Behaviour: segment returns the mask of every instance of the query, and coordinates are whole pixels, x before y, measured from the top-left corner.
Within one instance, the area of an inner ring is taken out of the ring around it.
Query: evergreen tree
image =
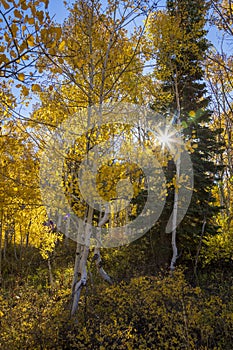
[[[209,99],[206,95],[206,86],[204,82],[204,74],[203,65],[209,45],[204,27],[207,8],[206,2],[202,0],[195,1],[181,0],[167,0],[167,12],[160,13],[155,20],[150,22],[150,33],[154,42],[157,46],[156,57],[157,66],[154,74],[161,83],[161,90],[166,98],[164,105],[155,103],[154,108],[164,111],[170,111],[178,116],[183,129],[182,133],[185,139],[192,138],[193,150],[191,156],[194,172],[194,189],[191,203],[185,218],[178,228],[178,242],[179,249],[190,253],[193,258],[198,254],[203,237],[207,234],[213,233],[216,229],[212,223],[213,216],[217,209],[213,205],[212,189],[218,168],[214,162],[215,155],[222,150],[217,141],[218,130],[210,130],[211,113],[208,109]],[[165,228],[173,206],[173,197],[172,190],[168,197],[167,204],[160,219],[160,236],[156,242],[161,257],[161,250],[165,253],[158,262],[163,263],[169,258],[170,236],[165,233]],[[175,171],[175,165],[170,162],[167,173],[168,180]],[[153,37],[153,35],[158,35],[160,29],[160,39]]]

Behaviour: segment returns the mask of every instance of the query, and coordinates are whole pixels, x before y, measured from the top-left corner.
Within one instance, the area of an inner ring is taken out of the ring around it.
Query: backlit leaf
[[[18,80],[23,81],[24,81],[25,77],[26,76],[22,73],[19,73],[18,76]]]

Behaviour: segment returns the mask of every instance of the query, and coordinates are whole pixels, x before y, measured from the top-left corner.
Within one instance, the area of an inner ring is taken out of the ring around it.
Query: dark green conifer
[[[206,38],[205,23],[207,8],[206,2],[202,0],[167,0],[167,11],[172,20],[178,21],[183,33],[183,40],[177,37],[177,42],[178,54],[174,55],[173,52],[168,53],[169,56],[164,61],[162,57],[157,58],[157,62],[171,62],[170,66],[166,68],[170,75],[162,83],[162,88],[164,92],[169,92],[172,96],[172,100],[169,104],[164,106],[164,110],[168,110],[175,114],[179,115],[180,122],[183,127],[183,137],[188,139],[193,135],[195,135],[193,142],[197,145],[191,156],[194,172],[194,189],[191,203],[185,218],[179,226],[177,231],[178,249],[188,253],[194,259],[197,251],[197,247],[203,237],[208,234],[212,234],[216,229],[213,224],[213,216],[217,210],[211,191],[214,184],[218,168],[215,163],[216,154],[221,151],[221,146],[217,141],[217,135],[220,130],[211,130],[211,112],[208,108],[209,102],[208,94],[204,80],[204,64],[209,44]],[[171,254],[171,236],[165,233],[167,221],[172,211],[174,197],[171,192],[168,197],[166,206],[160,219],[159,226],[155,229],[160,232],[157,238],[155,238],[156,250],[158,253],[158,264],[168,262]],[[173,162],[170,166],[173,174],[176,169]],[[166,176],[170,178],[168,170]],[[187,253],[183,255],[187,257]]]

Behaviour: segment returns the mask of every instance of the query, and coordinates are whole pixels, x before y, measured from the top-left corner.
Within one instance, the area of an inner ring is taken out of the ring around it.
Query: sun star
[[[172,143],[176,142],[176,136],[175,138],[176,130],[172,129],[174,130],[169,129],[169,127],[167,126],[163,129],[158,128],[157,135],[156,135],[159,142],[160,143],[161,143],[163,149],[165,148],[163,147],[168,147],[170,150]]]

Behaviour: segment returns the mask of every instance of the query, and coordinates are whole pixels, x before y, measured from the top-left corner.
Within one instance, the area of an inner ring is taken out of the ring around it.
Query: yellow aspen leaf
[[[58,61],[60,64],[64,63],[64,61],[62,57],[60,57],[59,56]]]
[[[11,27],[11,30],[14,37],[16,37],[18,29],[17,25],[14,23],[13,23]]]
[[[29,46],[33,46],[34,44],[34,38],[32,35],[27,38],[27,42]]]
[[[28,18],[27,22],[32,25],[33,23],[34,25],[34,19],[35,18],[32,17]]]
[[[47,37],[47,30],[43,28],[43,30],[42,28],[40,32],[41,40],[45,40]]]
[[[21,93],[22,91],[22,93],[25,97],[29,95],[29,89],[27,87],[23,86],[22,87]]]
[[[22,58],[21,56],[22,60],[25,60],[29,59],[29,56],[25,54],[24,56],[23,54]]]
[[[20,46],[20,51],[23,52],[27,47],[27,42],[25,41],[24,40]]]
[[[36,92],[40,92],[41,90],[41,88],[39,84],[33,84],[32,87],[32,91]]]
[[[41,23],[42,23],[44,18],[44,14],[43,11],[37,11],[36,15],[38,19],[40,22]]]
[[[15,9],[14,12],[15,17],[20,18],[22,18],[22,15],[19,10]]]
[[[26,2],[25,1],[21,1],[21,6],[22,10],[27,10],[28,6]]]
[[[59,27],[55,27],[54,30],[55,34],[56,32],[57,39],[57,41],[60,37],[62,33],[62,29]]]
[[[18,76],[18,80],[23,81],[24,81],[25,77],[26,76],[22,73],[19,73]]]
[[[9,38],[8,32],[7,34],[5,31],[4,36],[5,41],[9,42],[10,40],[10,36]]]
[[[1,2],[3,6],[6,10],[10,8],[10,6],[5,0],[1,0]]]
[[[0,46],[0,52],[4,52],[5,50],[4,46]]]
[[[77,61],[77,66],[78,68],[82,68],[84,62],[82,61],[84,60],[81,60]]]
[[[65,46],[65,41],[63,40],[59,45],[59,50],[62,51],[64,50]]]
[[[190,118],[191,117],[195,117],[196,114],[195,111],[191,110],[189,113]]]
[[[56,50],[53,45],[48,51],[49,51],[49,54],[54,55],[56,55]]]
[[[12,51],[11,49],[10,54],[12,58],[16,58],[17,56],[16,52],[13,50]]]
[[[29,5],[31,12],[34,18],[35,16],[36,18],[36,7],[34,6],[38,5],[38,4],[37,0],[33,5],[31,4]]]

